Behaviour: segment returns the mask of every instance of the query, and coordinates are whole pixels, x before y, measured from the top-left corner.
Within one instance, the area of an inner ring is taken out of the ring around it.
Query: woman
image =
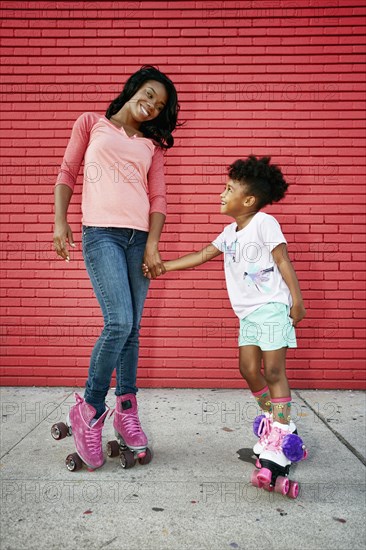
[[[94,113],[85,113],[76,120],[55,187],[55,217],[54,246],[58,255],[69,262],[68,244],[74,246],[72,230],[67,222],[67,211],[81,163],[84,158],[84,176],[82,200],[82,235],[83,255],[89,277],[104,317],[104,328],[92,351],[84,398],[76,395],[77,403],[70,410],[69,420],[74,436],[77,453],[90,468],[99,468],[104,462],[101,439],[104,421],[109,410],[105,402],[114,369],[117,377],[114,427],[131,450],[142,453],[147,447],[147,439],[141,427],[138,416],[136,396],[136,378],[139,343],[139,327],[149,282],[143,275],[141,269],[142,262],[148,265],[153,279],[164,272],[158,245],[166,214],[166,205],[163,160],[163,150],[173,146],[174,140],[171,134],[177,125],[179,105],[175,88],[171,80],[153,66],[145,65],[128,79],[121,94],[111,103],[104,116]]]

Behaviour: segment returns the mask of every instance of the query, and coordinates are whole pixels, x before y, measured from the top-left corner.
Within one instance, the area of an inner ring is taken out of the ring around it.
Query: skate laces
[[[74,395],[76,402],[76,404],[79,404],[83,402],[84,400],[79,394],[75,392]]]
[[[261,421],[259,426],[258,429],[259,442],[263,444],[267,444],[268,440],[271,430],[271,422],[269,418],[265,416]]]
[[[283,440],[287,433],[277,427],[274,427],[271,433],[268,438],[266,447],[265,451],[273,451],[277,453],[283,452],[282,451],[282,446]]]
[[[122,412],[122,421],[130,435],[133,436],[139,435],[142,431],[142,430],[138,416],[137,412],[132,412],[134,413],[123,414]]]
[[[85,437],[88,448],[93,452],[100,452],[101,446],[102,426],[98,427],[91,426],[90,429],[85,432]]]

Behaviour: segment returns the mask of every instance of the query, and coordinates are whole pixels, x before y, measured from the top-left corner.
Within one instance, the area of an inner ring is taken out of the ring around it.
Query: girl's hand
[[[306,313],[305,307],[304,307],[303,303],[298,303],[300,304],[294,304],[290,310],[290,317],[292,318],[294,327],[305,317]]]
[[[54,248],[59,256],[63,258],[65,261],[69,262],[70,260],[69,252],[66,245],[66,241],[69,241],[70,246],[75,247],[72,230],[66,220],[64,221],[59,221],[55,222],[55,226],[53,238]]]
[[[146,246],[142,267],[143,272],[145,277],[150,279],[154,279],[161,275],[163,275],[166,271],[158,250],[157,247],[152,247]]]
[[[150,275],[148,266],[144,263],[143,262],[142,267],[143,275],[148,278],[151,279],[151,275]]]

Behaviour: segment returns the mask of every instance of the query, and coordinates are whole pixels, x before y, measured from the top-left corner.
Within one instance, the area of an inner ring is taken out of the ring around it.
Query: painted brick
[[[291,386],[302,388],[365,388],[364,282],[365,278],[364,223],[365,132],[364,39],[364,0],[343,0],[322,6],[300,0],[292,7],[287,0],[278,0],[271,6],[246,7],[233,0],[209,3],[167,0],[147,10],[143,3],[89,2],[79,7],[74,3],[60,3],[55,10],[50,3],[8,1],[2,15],[3,57],[2,83],[3,103],[0,131],[3,155],[1,196],[2,212],[1,290],[3,322],[0,335],[2,346],[2,384],[84,386],[92,347],[101,330],[102,318],[82,261],[80,229],[81,173],[68,215],[77,245],[67,266],[52,251],[53,186],[74,120],[84,111],[104,112],[108,104],[120,91],[125,78],[145,63],[155,63],[173,79],[178,89],[185,126],[175,132],[176,146],[165,155],[169,210],[160,248],[163,259],[185,254],[209,243],[230,220],[219,215],[219,197],[226,179],[226,166],[240,156],[269,154],[282,166],[291,186],[284,202],[267,208],[282,224],[306,302],[307,316],[298,329],[298,349],[288,351],[288,372]],[[246,387],[237,370],[237,322],[227,299],[221,258],[192,271],[170,274],[151,283],[142,323],[139,385],[147,387]]]

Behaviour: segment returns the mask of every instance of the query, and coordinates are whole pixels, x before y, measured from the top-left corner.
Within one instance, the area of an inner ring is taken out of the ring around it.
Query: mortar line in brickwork
[[[56,410],[62,405],[72,396],[74,392],[71,392],[67,397],[54,408],[47,416],[43,418],[26,434],[18,441],[6,452],[2,455],[0,455],[0,460],[4,458],[6,456],[17,446],[26,438],[43,422],[52,415],[55,410]]]
[[[294,391],[298,398],[302,400],[305,404],[325,425],[337,438],[347,449],[351,451],[354,456],[364,465],[366,466],[366,458],[338,432],[332,427],[329,424],[326,420],[323,415],[316,411],[307,400],[300,395],[298,391]]]

